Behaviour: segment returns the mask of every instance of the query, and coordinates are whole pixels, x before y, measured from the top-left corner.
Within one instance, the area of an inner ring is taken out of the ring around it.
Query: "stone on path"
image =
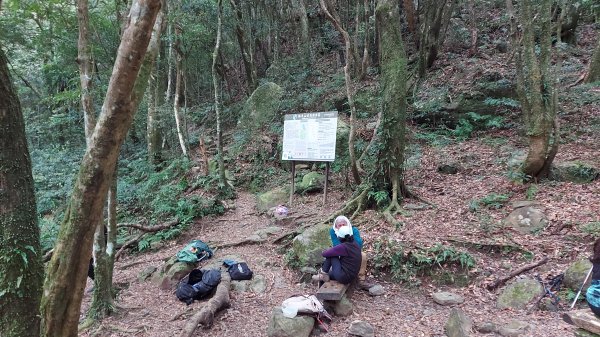
[[[497,301],[497,307],[501,309],[508,308],[525,308],[527,304],[541,295],[544,291],[542,285],[537,281],[527,277],[523,277],[504,288]]]
[[[375,285],[370,288],[369,289],[369,295],[374,296],[380,296],[385,294],[385,290],[382,285],[376,284],[378,285]]]
[[[497,332],[498,328],[495,323],[489,322],[484,322],[476,324],[475,325],[475,330],[479,332],[484,334],[493,333]]]
[[[303,315],[299,315],[293,318],[288,318],[283,316],[282,307],[276,307],[272,310],[272,314],[267,331],[267,337],[309,337],[313,329],[315,321],[313,317]]]
[[[267,287],[266,283],[266,279],[264,275],[254,275],[250,283],[249,287],[252,292],[257,293],[263,293],[265,292]]]
[[[346,295],[343,295],[341,299],[338,301],[332,301],[332,309],[336,316],[340,316],[343,317],[351,315],[353,312],[353,305]]]
[[[464,302],[464,298],[460,295],[449,292],[439,292],[432,294],[433,301],[441,305],[446,306],[454,305],[463,303]]]
[[[374,337],[375,335],[374,331],[374,327],[370,324],[366,322],[358,320],[354,320],[350,325],[348,332],[351,335],[365,337]]]
[[[546,216],[541,207],[534,205],[525,206],[516,208],[503,220],[504,225],[512,228],[524,234],[530,234],[535,233],[543,229],[547,226],[548,222],[547,216]]]
[[[525,322],[517,320],[512,320],[507,324],[500,327],[497,331],[501,336],[506,337],[516,337],[526,335],[531,328],[531,325]]]
[[[595,316],[591,310],[586,308],[584,309],[568,312],[564,316],[564,320],[578,327],[588,331],[596,334],[600,334],[600,319]]]
[[[445,325],[445,332],[448,337],[468,337],[470,332],[472,328],[472,320],[468,317],[465,314],[461,309],[454,308],[451,312],[448,320]]]
[[[567,287],[574,291],[578,291],[592,266],[592,263],[587,259],[582,259],[575,262],[568,267],[564,274],[563,284]],[[591,276],[587,281],[582,291],[582,294],[585,294],[585,292],[591,283]]]

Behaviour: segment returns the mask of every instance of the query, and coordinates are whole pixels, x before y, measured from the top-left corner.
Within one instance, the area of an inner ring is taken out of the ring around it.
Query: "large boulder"
[[[569,161],[565,162],[555,162],[551,169],[550,176],[551,179],[559,181],[564,181],[578,183],[589,183],[599,178],[600,178],[600,169],[591,164],[579,161]]]
[[[451,312],[447,322],[444,327],[446,336],[451,337],[466,337],[470,336],[470,332],[472,328],[473,324],[471,319],[460,309],[454,308]]]
[[[348,151],[348,140],[350,132],[350,126],[346,123],[338,116],[336,136],[336,158],[342,156],[346,155]]]
[[[520,309],[525,308],[528,303],[537,298],[544,292],[542,285],[537,281],[528,277],[524,277],[509,285],[503,290],[498,299],[497,303],[497,307],[501,309],[508,308],[515,308]]]
[[[261,194],[257,195],[256,200],[256,207],[259,212],[266,212],[273,207],[278,205],[285,204],[289,199],[289,189],[284,187],[280,187]]]
[[[301,182],[297,184],[295,188],[295,192],[300,194],[323,190],[325,181],[325,177],[323,174],[316,172],[310,172],[304,175]]]
[[[564,285],[574,291],[578,291],[592,266],[592,264],[589,260],[585,259],[581,259],[571,264],[565,272],[563,281]],[[585,292],[591,283],[591,276],[587,281],[583,288],[582,293],[586,294]]]
[[[281,307],[275,307],[272,312],[271,318],[267,330],[267,336],[272,337],[309,337],[314,327],[315,320],[313,317],[300,315],[290,318],[284,317]]]
[[[513,205],[514,209],[503,221],[504,225],[508,227],[511,227],[520,232],[526,234],[536,233],[543,229],[548,225],[548,221],[547,217],[543,211],[543,208],[534,203],[526,202],[518,202]]]
[[[316,266],[321,264],[324,259],[321,254],[323,250],[331,246],[331,242],[329,232],[330,226],[326,224],[321,224],[312,226],[307,229],[301,234],[295,237],[292,244],[292,253],[299,263],[299,267],[308,266]]]
[[[263,123],[274,120],[280,106],[283,93],[283,89],[275,83],[271,82],[267,82],[259,86],[252,94],[245,103],[244,108],[243,117],[249,126],[253,127],[258,127],[264,125]]]

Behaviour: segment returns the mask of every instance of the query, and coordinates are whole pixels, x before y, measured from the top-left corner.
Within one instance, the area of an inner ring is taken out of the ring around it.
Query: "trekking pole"
[[[593,269],[593,265],[592,267],[587,274],[587,275],[582,284],[578,292],[575,297],[575,298],[570,307],[570,309],[574,309],[573,308],[581,293],[583,288],[591,274]]]

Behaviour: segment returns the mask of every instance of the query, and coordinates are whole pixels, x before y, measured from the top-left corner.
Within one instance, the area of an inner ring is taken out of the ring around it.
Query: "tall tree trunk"
[[[161,48],[161,38],[167,26],[167,0],[161,0],[161,10],[157,16],[153,29],[152,36],[148,46],[147,53],[139,75],[133,97],[136,107],[140,104],[143,94],[146,93],[148,103],[147,130],[146,134],[147,142],[148,158],[151,164],[156,165],[162,160],[161,151],[162,133],[160,127],[160,114],[158,110],[160,100],[157,61]],[[167,98],[171,95],[167,93]],[[171,52],[171,47],[168,51]]]
[[[312,59],[311,44],[309,33],[308,17],[305,5],[303,0],[292,0],[293,14],[293,18],[297,20],[299,23],[300,36],[298,50],[301,50],[302,57],[304,58],[305,63],[310,64]]]
[[[254,55],[248,41],[244,27],[244,18],[240,0],[230,0],[230,3],[234,12],[236,21],[236,28],[235,26],[236,35],[240,48],[246,74],[246,79],[248,83],[248,94],[250,94],[258,87],[258,83],[256,65],[254,61]]]
[[[403,7],[408,27],[410,33],[414,34],[416,31],[416,18],[414,4],[413,0],[403,0]]]
[[[157,165],[162,161],[161,148],[162,135],[160,125],[160,115],[158,110],[159,104],[159,96],[158,73],[156,65],[148,81],[148,89],[146,92],[146,96],[148,104],[147,129],[147,135],[146,133],[147,142],[148,162],[152,165]]]
[[[393,0],[379,0],[376,9],[377,20],[380,24],[380,53],[382,104],[382,118],[379,135],[382,146],[379,151],[378,158],[378,168],[375,172],[373,181],[376,186],[376,190],[386,190],[391,192],[391,202],[388,210],[399,211],[400,207],[398,203],[401,197],[403,184],[403,171],[406,127],[406,56],[402,40],[400,25],[400,19],[397,2]]]
[[[217,59],[218,59],[221,41],[222,17],[222,0],[218,0],[218,15],[217,32],[215,46],[212,57],[212,72],[214,92],[216,121],[218,162],[219,179],[222,186],[227,186],[227,181],[226,181],[224,160],[223,145],[221,123],[221,92],[217,70]]]
[[[93,84],[92,80],[94,67],[91,55],[91,47],[89,44],[89,25],[88,0],[77,0],[77,14],[79,30],[78,47],[78,56],[77,61],[79,69],[81,92],[80,100],[84,118],[84,128],[86,141],[86,145],[89,146],[89,141],[93,132],[96,122],[95,110],[93,106],[93,98],[91,94],[91,90]]]
[[[353,83],[350,74],[352,56],[351,56],[350,36],[342,27],[340,23],[330,12],[331,4],[327,4],[327,0],[320,0],[320,4],[321,8],[327,17],[332,23],[336,29],[342,36],[345,45],[346,61],[344,68],[344,72],[347,98],[350,109],[350,128],[348,144],[349,146],[349,153],[351,170],[354,181],[358,186],[361,182],[354,146],[355,134],[355,128],[356,108],[354,102]]]
[[[585,82],[592,83],[600,80],[600,35],[597,39],[597,44],[589,63],[589,67],[588,72],[585,79]]]
[[[187,157],[188,153],[185,134],[183,116],[181,110],[181,104],[183,81],[183,52],[181,49],[181,26],[175,26],[175,54],[176,59],[175,66],[175,73],[176,75],[174,101],[173,106],[178,138],[183,155]]]
[[[456,1],[454,0],[445,0],[439,1],[429,0],[425,0],[423,4],[424,8],[423,21],[421,28],[419,44],[419,67],[418,69],[419,77],[423,78],[425,76],[427,69],[431,68],[438,55],[438,51],[442,46],[445,38],[446,32]]]
[[[123,34],[102,110],[90,143],[90,147],[86,150],[58,237],[53,256],[48,266],[41,307],[42,327],[42,336],[71,337],[77,336],[80,309],[95,228],[94,224],[101,221],[108,190],[112,182],[120,147],[132,122],[135,111],[132,102],[134,87],[151,35],[152,28],[161,5],[159,0],[137,0],[131,7],[128,24]]]
[[[21,107],[7,65],[7,59],[0,45],[0,247],[0,335],[4,337],[38,336],[40,329],[39,305],[42,292],[42,282],[44,271],[41,259],[40,234],[38,224],[30,155],[28,149]]]
[[[361,65],[361,79],[364,79],[367,73],[369,65],[369,36],[370,28],[369,19],[370,15],[369,4],[369,0],[364,0],[364,14],[365,30],[363,51],[363,55]]]
[[[556,121],[557,99],[557,82],[555,73],[559,73],[559,69],[551,70],[551,35],[552,31],[551,14],[551,0],[519,0],[518,13],[516,17],[512,0],[506,0],[507,8],[511,21],[512,44],[515,49],[515,55],[517,74],[517,90],[522,107],[524,122],[529,140],[529,146],[528,153],[522,168],[522,172],[527,178],[536,180],[547,176],[552,162],[558,150],[559,138],[558,122]],[[517,33],[517,16],[523,33]],[[537,20],[530,20],[535,16]]]

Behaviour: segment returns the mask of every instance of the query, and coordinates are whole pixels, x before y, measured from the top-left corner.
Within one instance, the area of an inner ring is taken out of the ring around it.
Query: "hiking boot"
[[[364,280],[359,280],[356,284],[356,288],[360,290],[368,291],[370,288],[376,285],[375,283]]]
[[[329,275],[326,273],[320,272],[317,274],[312,276],[312,280],[316,282],[328,282],[330,279]]]

